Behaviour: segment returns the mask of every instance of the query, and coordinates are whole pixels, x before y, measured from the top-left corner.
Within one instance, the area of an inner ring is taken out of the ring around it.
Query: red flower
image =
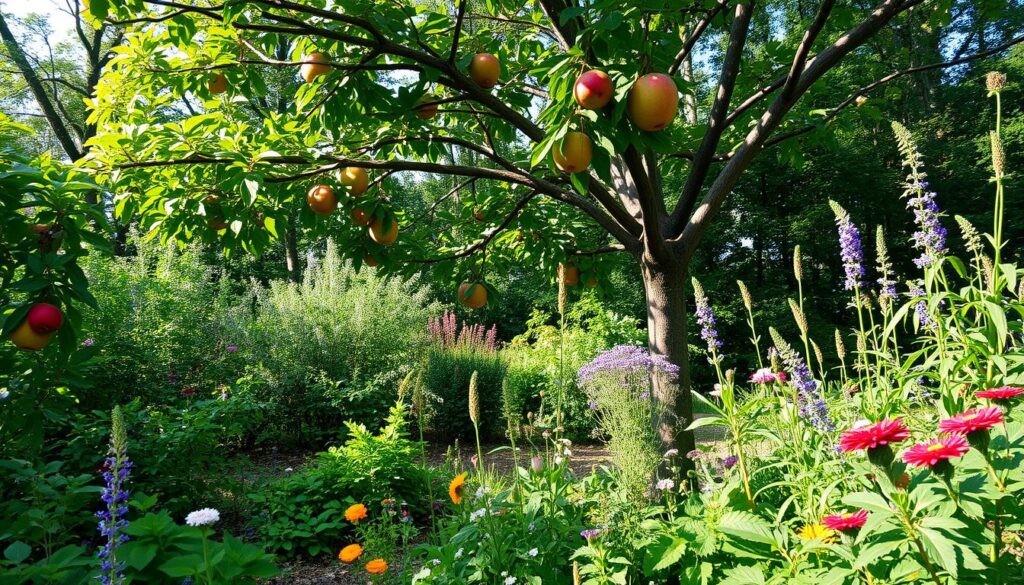
[[[977,431],[990,429],[994,426],[1003,422],[1003,416],[1001,410],[997,407],[971,409],[939,422],[939,431],[949,434],[966,436]]]
[[[833,530],[840,531],[845,531],[862,527],[866,522],[868,515],[867,510],[861,510],[856,512],[832,515],[827,516],[822,519],[822,524]]]
[[[979,398],[994,400],[1007,400],[1019,396],[1024,395],[1024,388],[1008,386],[975,392],[975,396]]]
[[[845,431],[840,440],[840,450],[847,452],[867,449],[871,449],[905,440],[910,436],[910,432],[899,418],[885,419],[877,423]]]
[[[903,455],[904,462],[919,467],[932,467],[946,460],[963,456],[970,448],[966,438],[954,435],[933,439],[927,442],[915,445],[906,451]]]
[[[787,380],[787,376],[784,371],[780,371],[776,373],[776,378],[779,384],[785,384]]]
[[[194,395],[196,391],[194,387],[190,386],[186,386],[181,390],[181,394],[186,397]]]

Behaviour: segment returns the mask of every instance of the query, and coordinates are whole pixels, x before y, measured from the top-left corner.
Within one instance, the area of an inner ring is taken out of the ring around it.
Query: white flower
[[[185,521],[187,525],[196,527],[210,525],[219,521],[220,519],[219,511],[212,508],[205,508],[191,512],[188,514]]]
[[[528,556],[532,557],[536,557],[539,553],[538,549],[535,547],[528,551]]]
[[[473,522],[486,515],[487,511],[486,508],[481,508],[471,513],[470,517],[470,521]]]
[[[458,559],[462,557],[464,550],[463,548],[459,548],[456,552],[454,556],[455,559]]]
[[[439,559],[436,558],[431,561],[434,566],[437,566],[441,564],[443,562]]]
[[[490,493],[490,488],[486,486],[481,486],[476,489],[475,495],[477,499],[481,498],[486,495]]]
[[[674,457],[678,455],[678,449],[673,448],[665,452],[664,457],[665,459]]]
[[[517,578],[513,576],[510,576],[504,579],[504,585],[513,585],[517,582]]]
[[[658,481],[656,485],[657,489],[664,491],[668,491],[673,489],[676,485],[672,479],[663,479]]]

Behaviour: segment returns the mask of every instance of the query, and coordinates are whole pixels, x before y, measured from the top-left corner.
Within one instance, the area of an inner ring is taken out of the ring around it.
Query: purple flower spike
[[[848,213],[837,202],[829,200],[830,205],[835,213],[838,229],[840,248],[840,254],[843,261],[845,273],[845,290],[853,290],[859,288],[863,283],[865,272],[863,264],[863,252],[859,230],[853,223]]]

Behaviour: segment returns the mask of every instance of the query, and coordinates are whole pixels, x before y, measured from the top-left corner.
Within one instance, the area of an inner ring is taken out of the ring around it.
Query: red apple
[[[677,113],[679,98],[678,91],[674,82],[667,74],[653,73],[641,76],[630,90],[628,97],[628,115],[635,125],[643,130],[650,131],[657,131],[664,128],[673,120]]]
[[[612,99],[614,92],[614,86],[609,76],[602,71],[592,70],[584,73],[578,78],[574,86],[574,97],[578,104],[585,109],[596,110],[602,108]]]
[[[575,173],[585,170],[592,161],[592,142],[586,134],[576,131],[571,131],[564,136],[560,144],[556,145],[553,151],[553,158],[557,167],[564,172]]]
[[[474,82],[481,87],[487,89],[492,88],[498,81],[501,71],[501,67],[499,61],[493,54],[485,53],[478,53],[473,57],[469,67],[469,75]]]
[[[61,327],[63,320],[63,316],[61,311],[57,306],[46,303],[39,303],[32,306],[29,310],[27,314],[26,320],[30,327],[35,333],[43,335],[55,332]]]

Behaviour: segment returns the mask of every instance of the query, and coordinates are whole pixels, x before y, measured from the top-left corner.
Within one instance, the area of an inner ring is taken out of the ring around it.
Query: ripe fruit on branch
[[[26,317],[26,321],[30,327],[35,333],[43,335],[55,332],[62,326],[63,320],[63,315],[61,311],[57,306],[47,303],[37,303],[30,308]]]
[[[358,167],[347,167],[338,171],[338,180],[349,189],[349,193],[353,196],[357,196],[361,195],[367,190],[369,183],[368,175],[365,169]]]
[[[221,73],[216,73],[208,83],[208,90],[213,95],[218,95],[224,93],[228,88],[228,82],[225,76]]]
[[[331,187],[324,185],[314,185],[307,193],[307,204],[313,212],[319,215],[327,215],[333,212],[337,207],[337,200],[334,191]]]
[[[614,86],[609,76],[602,71],[592,70],[584,73],[576,80],[574,87],[574,97],[577,103],[585,109],[596,110],[604,107],[612,99],[614,92]]]
[[[478,53],[473,57],[469,66],[469,75],[474,82],[481,87],[487,89],[494,87],[498,80],[501,72],[501,67],[499,61],[493,54],[487,53]]]
[[[423,96],[415,108],[416,114],[420,119],[426,120],[434,118],[437,114],[438,110],[437,98],[430,96]]]
[[[575,173],[585,170],[592,161],[592,142],[586,134],[576,131],[570,131],[564,136],[560,144],[556,145],[553,151],[553,158],[557,168],[564,172]]]
[[[303,63],[300,68],[300,75],[307,83],[311,83],[318,76],[326,74],[330,71],[330,66],[326,64],[330,61],[326,56],[320,53],[314,52],[303,58]]]
[[[487,291],[484,285],[480,283],[470,282],[463,282],[458,289],[458,299],[461,304],[471,309],[478,309],[487,304]]]
[[[397,221],[393,219],[390,222],[390,226],[385,230],[384,221],[380,219],[376,219],[370,225],[368,230],[371,240],[380,245],[387,246],[394,244],[397,239],[399,230],[399,226]]]
[[[377,267],[379,264],[379,262],[375,256],[371,255],[366,255],[363,260],[365,265],[372,267]]]
[[[364,226],[369,225],[371,221],[369,216],[364,210],[357,208],[353,208],[350,212],[350,216],[352,221],[354,225],[360,226]]]
[[[679,95],[673,79],[667,75],[658,73],[652,73],[640,77],[630,90],[628,97],[628,115],[635,125],[645,131],[657,131],[666,127],[675,117],[678,109]]]
[[[486,217],[484,213],[480,210],[475,210],[474,209],[473,214],[474,219],[481,222],[485,221]]]
[[[558,274],[562,283],[567,286],[574,286],[578,284],[579,280],[579,269],[575,266],[563,263],[559,263],[558,268]]]
[[[37,333],[31,327],[27,319],[10,333],[10,338],[14,345],[20,349],[26,351],[37,351],[46,347],[52,340],[56,333]]]

